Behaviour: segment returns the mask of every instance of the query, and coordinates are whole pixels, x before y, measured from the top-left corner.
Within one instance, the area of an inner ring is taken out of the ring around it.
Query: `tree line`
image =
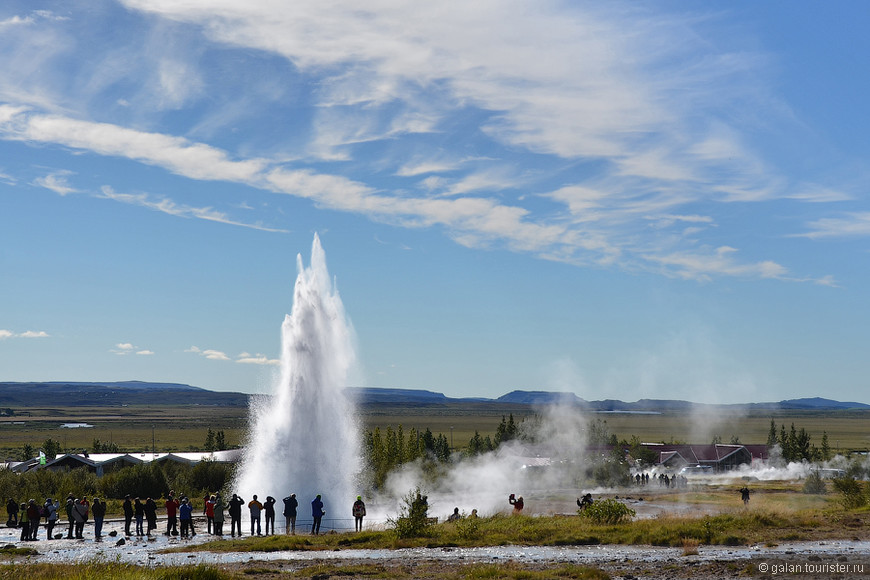
[[[424,431],[412,428],[406,433],[401,423],[396,429],[389,425],[382,431],[378,426],[373,430],[366,430],[363,434],[363,449],[372,485],[376,488],[382,487],[388,474],[396,468],[406,463],[419,461],[425,471],[433,472],[439,465],[453,461],[453,451],[447,437],[442,433],[435,434],[428,428]],[[498,446],[519,436],[519,428],[512,414],[508,417],[503,417],[493,437],[487,435],[483,438],[477,430],[463,450],[464,456],[475,456],[495,450]]]
[[[827,434],[824,430],[818,449],[811,441],[811,436],[802,426],[798,431],[793,422],[788,431],[783,423],[778,429],[773,417],[771,419],[767,441],[767,445],[771,448],[779,446],[783,462],[799,462],[803,461],[812,462],[829,460],[833,455],[829,443]]]

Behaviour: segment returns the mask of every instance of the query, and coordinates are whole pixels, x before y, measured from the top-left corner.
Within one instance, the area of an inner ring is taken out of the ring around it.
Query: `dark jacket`
[[[235,496],[229,500],[228,505],[228,510],[231,518],[241,518],[241,508],[244,504],[244,501],[241,497]]]
[[[283,515],[286,517],[297,517],[297,512],[298,502],[295,497],[289,496],[283,499],[284,507]]]
[[[265,514],[267,518],[274,517],[275,513],[274,506],[276,502],[275,498],[271,497],[272,496],[267,496],[264,506]]]
[[[105,516],[107,507],[105,502],[100,502],[94,501],[91,507],[92,513],[95,520],[102,520]]]

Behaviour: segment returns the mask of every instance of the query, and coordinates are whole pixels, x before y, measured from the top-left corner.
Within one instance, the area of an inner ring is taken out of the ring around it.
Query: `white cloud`
[[[43,331],[26,331],[18,335],[23,338],[46,338],[51,336],[49,334]]]
[[[33,181],[35,185],[48,189],[62,196],[72,193],[78,192],[78,190],[70,186],[67,181],[67,176],[72,174],[68,171],[61,171],[37,178]]]
[[[192,346],[184,352],[194,353],[204,357],[205,358],[211,360],[227,361],[232,360],[224,352],[212,349],[201,349],[196,346]]]
[[[870,236],[870,212],[853,212],[843,214],[842,217],[830,218],[822,218],[814,221],[809,224],[811,231],[801,234],[797,234],[793,237],[804,237],[812,239],[859,237]]]
[[[146,349],[144,349],[136,352],[135,354],[140,355],[146,356],[155,355],[154,351]]]
[[[131,194],[118,193],[108,186],[102,186],[100,197],[132,205],[143,207],[177,217],[194,218],[275,233],[287,233],[287,230],[271,228],[259,223],[247,223],[231,219],[228,215],[223,212],[217,211],[210,207],[194,207],[177,204],[169,198],[163,197],[155,198],[145,193]]]
[[[34,338],[49,338],[51,335],[44,331],[34,331],[30,330],[18,333],[7,329],[0,329],[0,340],[3,340],[15,338],[23,338],[27,339]]]
[[[688,221],[700,204],[747,203],[777,199],[823,202],[841,198],[836,188],[790,183],[748,146],[738,112],[769,113],[765,56],[744,49],[725,53],[696,29],[704,20],[692,14],[661,14],[636,4],[528,4],[511,0],[487,0],[460,7],[440,3],[378,2],[361,7],[357,3],[300,1],[288,12],[260,2],[124,0],[125,7],[147,14],[153,30],[145,47],[125,46],[126,57],[148,60],[148,82],[123,97],[113,92],[105,101],[140,114],[115,123],[87,120],[94,106],[45,106],[33,95],[0,106],[0,139],[53,144],[153,165],[189,179],[227,181],[309,199],[322,208],[351,212],[405,227],[442,227],[455,242],[472,247],[496,246],[575,264],[617,264],[631,269],[652,264],[667,274],[694,277],[726,275],[786,278],[783,267],[770,260],[742,264],[737,257],[707,259],[693,247],[715,221]],[[250,113],[239,102],[277,102],[298,86],[311,88],[290,106],[305,106],[311,123],[287,131],[299,142],[294,155],[262,155],[249,137],[232,150],[165,132],[165,126],[149,117],[165,110],[190,107],[194,136],[208,136]],[[281,60],[289,81],[262,74],[268,81],[231,99],[223,77],[216,83],[203,62],[216,52],[237,50],[241,56],[258,50]],[[165,213],[270,231],[285,231],[235,220],[215,206],[196,207],[147,193],[119,193],[105,186],[103,197]],[[359,152],[375,141],[384,150],[371,166],[403,183],[389,186],[343,167],[370,163]],[[90,88],[95,94],[125,78],[115,64]],[[58,173],[34,182],[63,195],[74,191]],[[438,137],[453,135],[462,126],[470,147],[462,152]],[[583,166],[558,183],[539,184],[570,165]],[[546,158],[555,170],[541,170],[515,154]],[[297,159],[319,160],[318,172]],[[554,202],[539,212],[540,200]]]
[[[651,262],[666,266],[680,277],[702,281],[709,281],[714,276],[758,277],[759,278],[790,279],[786,268],[772,261],[764,261],[752,263],[742,263],[737,261],[734,256],[737,250],[727,246],[723,246],[711,251],[703,252],[683,252],[666,255],[649,256]]]
[[[256,159],[241,161],[232,161],[224,151],[201,143],[191,143],[187,139],[156,133],[143,132],[111,124],[85,121],[54,115],[33,113],[24,108],[1,105],[0,110],[0,135],[8,139],[59,144],[74,148],[87,150],[103,155],[125,157],[148,164],[162,167],[172,172],[194,179],[246,182],[251,180],[263,169],[264,161]]]
[[[116,345],[108,351],[120,356],[125,356],[135,352],[139,348],[131,343],[127,342],[116,343]]]
[[[269,359],[266,355],[259,353],[253,355],[245,352],[238,355],[235,362],[242,364],[268,365],[272,365],[272,366],[280,364],[280,360],[276,359]]]

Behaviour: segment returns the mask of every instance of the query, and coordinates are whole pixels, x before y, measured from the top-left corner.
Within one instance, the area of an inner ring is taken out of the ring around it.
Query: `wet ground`
[[[753,570],[752,575],[790,577],[787,566],[804,566],[801,578],[859,576],[870,575],[870,539],[783,543],[776,546],[725,547],[719,546],[700,546],[695,554],[687,555],[682,548],[612,545],[559,547],[523,546],[504,546],[473,548],[421,548],[394,550],[376,550],[292,551],[265,553],[222,553],[200,552],[160,554],[165,548],[199,544],[214,538],[204,533],[185,540],[160,534],[149,537],[127,537],[122,545],[117,545],[122,527],[121,522],[111,521],[105,525],[104,532],[117,531],[119,535],[94,541],[91,527],[85,528],[86,540],[45,540],[45,529],[40,530],[40,541],[20,543],[17,530],[4,528],[0,532],[0,543],[30,547],[38,551],[38,555],[27,557],[30,561],[64,563],[95,559],[126,562],[144,566],[203,564],[227,566],[248,564],[252,562],[270,563],[292,569],[323,562],[339,564],[378,563],[400,565],[411,562],[448,563],[452,566],[475,563],[500,563],[511,562],[533,567],[567,563],[601,567],[617,578],[712,577],[732,577],[740,571]],[[851,573],[841,575],[848,565]],[[63,526],[55,529],[57,533],[67,528]],[[818,576],[809,572],[823,570]],[[777,572],[774,566],[785,566]],[[765,565],[771,570],[765,573]]]

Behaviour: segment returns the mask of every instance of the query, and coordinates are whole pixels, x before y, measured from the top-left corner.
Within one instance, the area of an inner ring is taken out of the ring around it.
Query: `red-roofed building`
[[[750,464],[754,461],[764,460],[768,458],[767,445],[713,444],[699,445],[642,443],[644,447],[658,453],[658,465],[673,469],[677,469],[691,465],[708,466],[718,472],[731,470],[743,464]]]

